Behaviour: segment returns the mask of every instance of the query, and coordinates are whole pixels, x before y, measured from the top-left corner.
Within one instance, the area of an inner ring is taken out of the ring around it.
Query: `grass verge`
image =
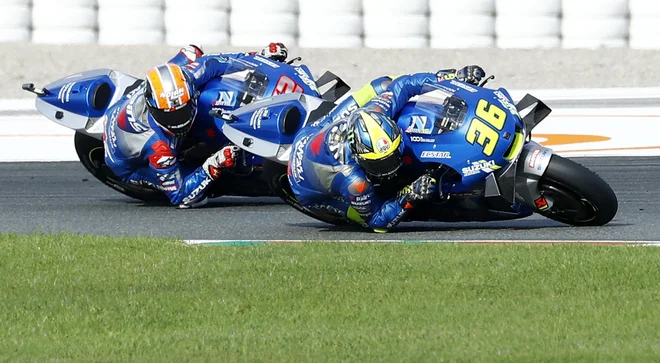
[[[660,249],[639,247],[488,245],[303,244],[242,247],[187,246],[171,240],[90,237],[70,235],[25,235],[0,234],[0,357],[9,361],[291,361],[322,362],[421,361],[654,361],[660,357]]]

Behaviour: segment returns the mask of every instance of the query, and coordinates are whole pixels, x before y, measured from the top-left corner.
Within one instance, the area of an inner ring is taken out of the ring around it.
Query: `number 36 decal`
[[[476,113],[476,117],[472,121],[466,135],[466,140],[473,146],[475,142],[483,147],[483,153],[487,156],[491,156],[500,137],[498,131],[503,129],[507,115],[505,111],[483,99],[478,102]]]

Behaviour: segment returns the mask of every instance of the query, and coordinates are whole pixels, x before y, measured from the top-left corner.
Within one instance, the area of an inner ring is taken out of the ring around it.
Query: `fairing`
[[[525,126],[508,94],[504,89],[494,90],[476,87],[456,81],[448,81],[436,86],[426,86],[425,93],[413,102],[409,102],[399,114],[397,120],[399,126],[403,131],[405,143],[419,163],[435,163],[444,165],[454,170],[461,175],[461,184],[465,187],[470,187],[485,178],[489,173],[508,168],[517,157],[522,149],[525,132]]]

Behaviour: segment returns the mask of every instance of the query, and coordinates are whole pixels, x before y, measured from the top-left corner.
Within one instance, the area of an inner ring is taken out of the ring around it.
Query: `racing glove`
[[[189,45],[184,47],[180,49],[180,53],[181,53],[186,56],[186,57],[190,62],[191,63],[195,61],[199,58],[203,56],[204,53],[202,47],[191,44]]]
[[[203,169],[209,177],[215,180],[219,179],[221,172],[221,168],[227,168],[235,166],[235,160],[237,156],[240,149],[238,146],[232,145],[234,146],[227,146],[221,149],[207,159],[203,164]]]
[[[482,78],[485,77],[485,72],[480,66],[474,65],[470,65],[462,68],[458,70],[452,69],[441,70],[436,73],[436,75],[440,81],[445,80],[457,79],[461,81],[469,83],[474,85],[478,85]]]
[[[474,85],[478,85],[482,78],[485,77],[485,71],[479,66],[475,65],[471,65],[462,68],[456,72],[456,77],[460,80]]]
[[[288,56],[288,50],[286,46],[282,43],[270,43],[267,47],[262,49],[259,54],[267,58],[275,60],[275,61],[284,62]]]
[[[398,195],[400,205],[405,209],[409,209],[415,207],[419,201],[429,201],[437,189],[436,180],[429,175],[423,175],[409,185],[403,188]]]

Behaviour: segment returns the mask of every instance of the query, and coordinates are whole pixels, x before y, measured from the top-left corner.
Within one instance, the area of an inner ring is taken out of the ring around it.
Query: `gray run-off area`
[[[302,49],[291,47],[289,58],[300,56],[316,78],[328,69],[343,78],[355,90],[365,83],[379,76],[431,71],[447,68],[458,68],[468,64],[479,64],[489,73],[497,77],[490,85],[512,89],[619,87],[660,87],[660,51],[633,50],[624,48],[616,48],[596,50],[565,50],[559,49],[537,50],[480,49],[462,50],[422,49]],[[179,47],[159,46],[44,45],[25,44],[0,44],[3,62],[0,72],[0,98],[22,98],[30,96],[20,88],[23,83],[31,82],[40,86],[67,75],[95,68],[111,68],[141,77],[149,67],[166,61],[178,52]],[[259,48],[218,47],[204,47],[207,53],[259,50]]]

